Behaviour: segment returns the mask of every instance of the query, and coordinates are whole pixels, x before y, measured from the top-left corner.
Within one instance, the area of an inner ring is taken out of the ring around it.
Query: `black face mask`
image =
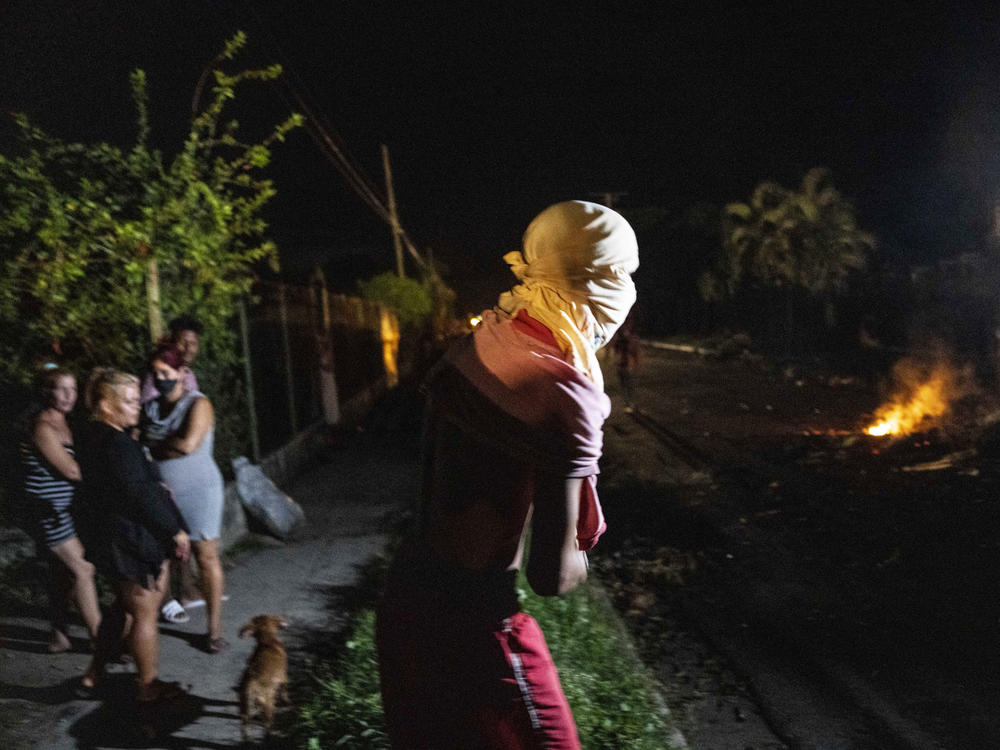
[[[154,380],[154,386],[160,395],[166,397],[172,392],[178,383],[178,379],[167,379],[159,380]]]

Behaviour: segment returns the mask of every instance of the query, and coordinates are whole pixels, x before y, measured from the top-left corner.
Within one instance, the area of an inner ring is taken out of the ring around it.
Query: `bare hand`
[[[175,545],[175,556],[182,562],[187,562],[190,556],[190,540],[188,534],[182,530],[177,533],[173,538]]]

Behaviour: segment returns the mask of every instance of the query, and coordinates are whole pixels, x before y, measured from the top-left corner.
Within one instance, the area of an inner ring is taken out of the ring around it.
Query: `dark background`
[[[69,140],[106,140],[127,146],[135,130],[127,77],[134,66],[147,70],[155,144],[172,154],[186,131],[192,93],[202,70],[237,28],[249,34],[248,50],[231,67],[282,62],[289,82],[328,120],[375,183],[382,185],[379,143],[390,147],[402,222],[421,249],[443,263],[466,311],[488,305],[511,281],[500,255],[519,246],[520,233],[532,216],[551,202],[620,190],[622,210],[654,206],[679,212],[695,203],[743,200],[763,178],[793,186],[812,165],[831,167],[836,184],[859,208],[861,224],[878,235],[884,260],[911,266],[983,247],[1000,189],[1000,10],[995,5],[911,3],[859,8],[853,3],[537,3],[484,9],[479,3],[329,2],[124,2],[17,0],[0,5],[0,108],[23,111],[49,132]],[[319,259],[338,286],[393,267],[390,234],[301,131],[276,150],[272,173],[280,192],[267,211],[285,269],[293,275]],[[245,88],[232,110],[246,134],[262,134],[293,107],[286,86]],[[0,125],[0,153],[17,148],[12,126]]]

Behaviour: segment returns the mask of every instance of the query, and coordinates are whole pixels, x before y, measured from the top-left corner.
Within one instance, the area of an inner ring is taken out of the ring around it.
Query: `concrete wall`
[[[265,474],[281,488],[287,491],[296,478],[309,469],[317,459],[323,444],[322,433],[329,428],[321,418],[299,433],[284,445],[263,457],[260,464]],[[235,481],[226,482],[221,541],[222,550],[229,549],[249,533],[247,517],[240,500]],[[349,399],[341,403],[341,424],[355,425],[361,422],[376,402],[387,390],[386,380],[382,378],[371,383],[364,390],[357,392]]]

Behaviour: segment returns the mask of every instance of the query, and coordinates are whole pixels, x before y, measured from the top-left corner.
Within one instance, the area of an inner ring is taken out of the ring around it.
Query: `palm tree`
[[[834,323],[833,296],[843,289],[845,281],[852,272],[864,270],[876,245],[874,237],[859,227],[854,208],[833,185],[829,170],[818,166],[805,174],[798,190],[787,189],[774,182],[766,181],[756,186],[748,203],[731,203],[723,211],[722,254],[713,275],[703,280],[702,288],[707,297],[722,298],[735,296],[749,287],[781,291],[786,301],[786,326],[790,326],[795,296],[803,295],[823,301],[826,324],[831,328]]]

